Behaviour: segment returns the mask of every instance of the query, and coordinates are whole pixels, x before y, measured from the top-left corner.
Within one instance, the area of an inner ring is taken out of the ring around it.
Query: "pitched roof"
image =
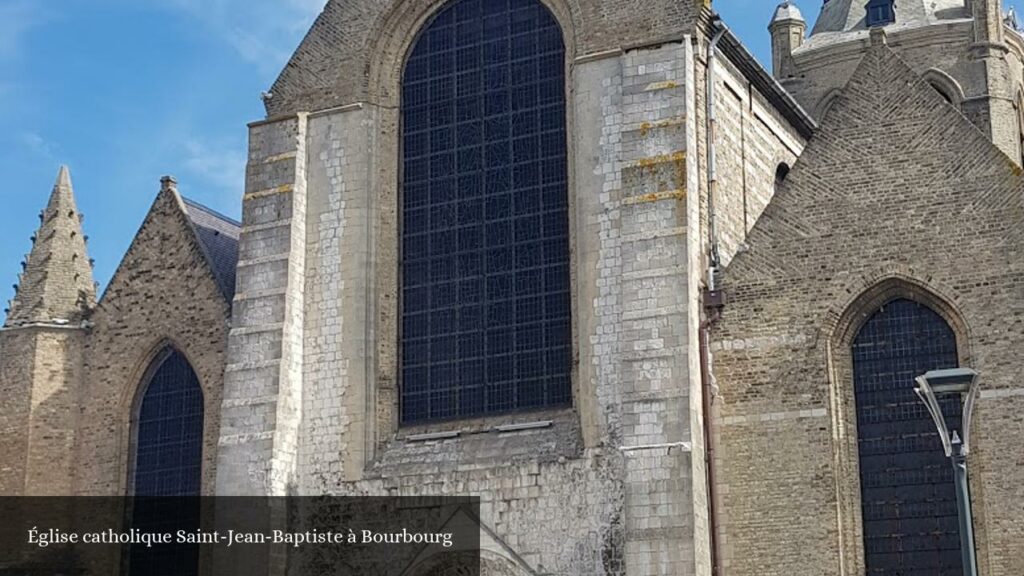
[[[241,224],[237,221],[215,211],[192,200],[182,197],[188,216],[196,230],[197,236],[203,247],[218,284],[226,300],[230,302],[234,297],[239,248],[239,240]]]
[[[866,0],[829,0],[823,4],[810,36],[797,52],[804,52],[853,40],[866,38],[868,34]],[[901,0],[896,2],[895,15],[895,22],[886,26],[887,30],[891,32],[936,25],[945,25],[955,21],[965,21],[971,18],[970,10],[966,8],[963,0]]]

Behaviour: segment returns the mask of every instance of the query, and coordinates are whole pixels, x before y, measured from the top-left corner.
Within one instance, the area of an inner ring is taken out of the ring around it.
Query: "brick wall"
[[[132,449],[131,424],[134,402],[152,361],[166,346],[174,346],[188,359],[199,379],[204,395],[203,494],[213,494],[223,375],[227,345],[229,309],[185,213],[185,208],[176,192],[166,190],[161,192],[108,286],[92,318],[93,327],[85,345],[83,378],[78,394],[78,433],[76,441],[74,493],[84,495],[121,495],[127,492],[128,468]]]
[[[0,395],[2,404],[0,408],[0,463],[0,493],[11,495],[21,494],[24,490],[25,464],[27,449],[27,435],[23,433],[27,426],[30,409],[32,364],[25,361],[34,357],[34,337],[30,331],[12,332],[8,331],[0,335]]]
[[[975,45],[975,22],[964,19],[953,19],[943,22],[888,31],[890,43],[903,60],[920,74],[933,69],[942,71],[958,85],[963,113],[1010,157],[1019,163],[1021,158],[1019,109],[1024,88],[1024,40],[1018,33],[1007,33],[995,48],[988,50]],[[866,31],[814,36],[795,53],[795,69],[792,76],[781,80],[807,110],[820,119],[833,95],[845,86],[870,42]]]
[[[717,456],[726,575],[812,575],[854,573],[863,570],[856,440],[849,341],[851,328],[888,298],[908,297],[923,301],[951,320],[960,340],[962,362],[981,372],[983,389],[973,438],[978,442],[971,466],[981,574],[1015,574],[1024,569],[1022,492],[1024,469],[1019,459],[998,453],[1021,434],[1021,387],[1017,378],[1022,330],[1024,271],[1015,253],[1020,250],[1024,184],[1015,166],[976,128],[880,42],[871,49],[782,188],[748,237],[749,250],[736,256],[722,280],[731,300],[714,334],[716,376],[721,389],[716,426],[720,439]]]

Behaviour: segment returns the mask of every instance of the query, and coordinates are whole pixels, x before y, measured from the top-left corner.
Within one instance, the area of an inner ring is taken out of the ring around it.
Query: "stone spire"
[[[31,251],[24,261],[14,299],[10,303],[5,328],[38,323],[57,324],[78,323],[95,304],[96,292],[92,271],[92,264],[87,254],[86,241],[82,231],[82,216],[77,209],[69,172],[66,166],[62,166],[45,210],[40,213],[40,225],[34,237]]]

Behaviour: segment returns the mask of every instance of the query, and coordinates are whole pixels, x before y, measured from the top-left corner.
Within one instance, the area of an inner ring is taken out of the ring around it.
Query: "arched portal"
[[[564,405],[571,403],[570,261],[567,175],[565,49],[560,26],[539,0],[455,0],[440,11],[421,32],[406,63],[402,85],[401,284],[401,422],[406,423],[463,418]]]
[[[858,332],[852,346],[866,574],[870,576],[900,576],[909,574],[962,575],[956,500],[951,466],[943,451],[936,429],[924,405],[914,392],[915,378],[930,370],[958,367],[956,334],[946,321],[929,307],[909,299],[895,299],[885,304],[868,319]],[[958,405],[954,399],[942,406],[951,427],[959,426]]]

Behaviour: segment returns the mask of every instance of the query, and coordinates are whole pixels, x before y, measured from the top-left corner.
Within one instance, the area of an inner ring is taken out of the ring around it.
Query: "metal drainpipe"
[[[708,289],[712,291],[716,290],[716,280],[715,276],[720,264],[715,205],[718,175],[717,174],[717,154],[715,142],[717,130],[717,114],[715,102],[716,92],[714,81],[717,61],[717,46],[719,42],[726,33],[726,29],[722,24],[719,16],[715,15],[711,24],[716,33],[708,45],[706,79],[707,154],[708,172],[707,176],[708,192],[709,244]]]
[[[711,420],[712,400],[714,393],[713,357],[710,348],[711,325],[720,317],[720,308],[711,304],[708,297],[717,289],[716,276],[720,263],[715,210],[715,195],[717,187],[717,159],[715,139],[716,135],[715,76],[718,44],[727,31],[719,17],[714,15],[711,25],[715,33],[708,46],[706,74],[706,107],[708,211],[709,225],[708,237],[709,247],[707,277],[707,289],[704,294],[704,307],[708,317],[701,322],[699,333],[699,349],[702,386],[703,424],[709,524],[709,541],[712,575],[717,576],[721,573],[719,543],[717,532],[716,479],[714,460],[714,443]]]

